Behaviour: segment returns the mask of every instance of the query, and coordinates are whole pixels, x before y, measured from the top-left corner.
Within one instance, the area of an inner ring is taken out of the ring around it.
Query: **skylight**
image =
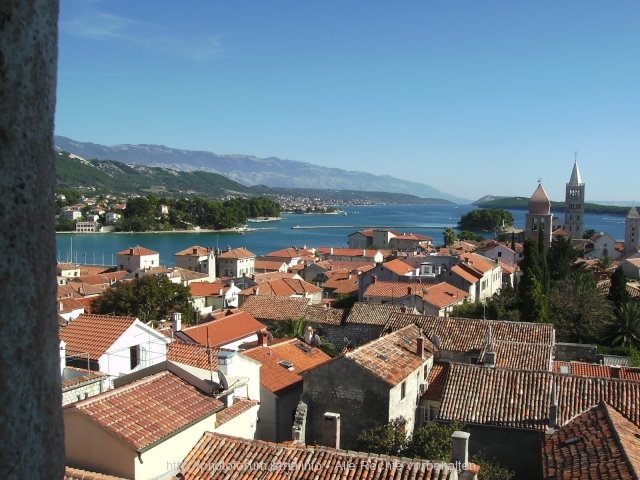
[[[312,351],[312,349],[304,343],[299,342],[295,344],[296,347],[300,349],[306,353],[308,353]]]

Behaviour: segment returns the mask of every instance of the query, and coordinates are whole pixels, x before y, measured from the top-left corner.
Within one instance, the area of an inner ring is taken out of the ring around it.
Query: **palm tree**
[[[636,349],[640,349],[640,305],[634,301],[627,301],[618,308],[613,321],[608,327],[605,332],[604,340],[612,346],[629,347]]]
[[[289,319],[278,321],[273,335],[278,338],[300,338],[304,337],[306,328],[311,325],[311,321],[304,317],[302,317],[295,319]]]

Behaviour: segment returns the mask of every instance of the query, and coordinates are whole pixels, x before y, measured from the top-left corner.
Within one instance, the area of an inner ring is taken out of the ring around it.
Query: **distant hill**
[[[117,145],[112,147],[86,142],[80,142],[63,136],[55,136],[55,143],[57,150],[71,153],[85,159],[112,160],[131,165],[143,165],[149,167],[161,167],[177,171],[199,171],[219,174],[246,187],[261,185],[277,188],[305,188],[376,192],[389,192],[397,194],[407,194],[418,198],[441,199],[457,203],[467,203],[470,201],[441,191],[425,184],[401,180],[390,176],[377,176],[368,173],[323,167],[303,162],[281,159],[274,157],[262,158],[246,155],[221,155],[205,151],[195,151],[171,148],[159,145]]]
[[[520,197],[496,197],[486,196],[472,203],[472,204],[482,208],[496,208],[505,209],[524,210],[528,209],[528,205],[530,198]],[[629,206],[624,206],[604,205],[592,203],[585,203],[585,213],[597,213],[619,215],[626,215],[629,211]],[[565,202],[559,202],[551,201],[551,210],[560,212],[564,211],[565,206]]]
[[[121,194],[129,196],[154,194],[159,196],[178,197],[191,197],[196,196],[208,199],[222,200],[232,197],[266,196],[278,200],[292,197],[313,199],[327,205],[357,203],[389,203],[404,204],[453,203],[442,199],[427,199],[407,194],[382,192],[370,192],[328,189],[290,188],[273,188],[261,185],[248,187],[218,174],[198,171],[181,171],[158,167],[150,167],[109,160],[88,160],[67,152],[58,152],[56,161],[57,181],[58,187],[65,188],[91,187],[98,193]]]

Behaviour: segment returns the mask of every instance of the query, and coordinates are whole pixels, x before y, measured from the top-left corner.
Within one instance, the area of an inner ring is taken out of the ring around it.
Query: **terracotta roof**
[[[63,480],[128,480],[123,478],[85,470],[67,466],[65,469]]]
[[[373,258],[378,252],[382,252],[384,256],[384,252],[382,250],[372,249],[345,248],[339,247],[340,248],[330,247],[320,247],[316,250],[316,254],[324,256],[360,257],[367,258]]]
[[[89,275],[81,275],[77,277],[73,277],[69,282],[77,283],[81,283],[94,285],[98,285],[105,284],[109,285],[118,281],[125,277],[130,273],[124,270],[115,272],[105,273]]]
[[[283,265],[288,265],[284,261],[256,259],[254,263],[254,269],[257,270],[259,269],[262,270],[279,271]]]
[[[195,421],[211,415],[224,407],[222,402],[200,391],[170,371],[166,370],[79,402],[63,407],[66,414],[76,411],[86,416],[112,434],[122,439],[137,450],[151,446],[171,434]]]
[[[192,296],[215,297],[220,297],[220,291],[222,288],[223,293],[227,291],[229,287],[221,282],[193,282],[189,284],[190,292]]]
[[[217,428],[226,423],[227,423],[235,418],[248,411],[252,408],[259,405],[259,402],[255,400],[245,399],[239,399],[232,405],[220,411],[216,416],[216,428]]]
[[[435,285],[424,285],[422,293],[422,297],[426,302],[439,308],[441,308],[464,301],[469,295],[468,293],[446,282],[441,282]]]
[[[422,283],[401,281],[403,282],[397,282],[381,281],[379,280],[368,285],[363,295],[365,297],[401,298],[410,295],[415,295],[422,298],[424,294],[424,290],[427,289],[428,285]]]
[[[394,312],[390,315],[385,327],[385,331],[393,331],[410,324],[416,324],[422,329],[426,336],[433,341],[434,335],[438,336],[441,342],[440,350],[466,352],[474,349],[483,350],[486,344],[489,328],[491,327],[493,341],[498,340],[551,345],[555,344],[555,331],[552,324],[521,322],[512,322],[493,320],[430,316]]]
[[[155,255],[159,255],[159,252],[154,251],[140,246],[135,246],[117,253],[119,255],[127,255],[140,256]]]
[[[243,439],[210,432],[206,432],[182,463],[184,478],[192,480],[239,478],[246,480],[298,480],[316,478],[323,478],[335,480],[393,480],[407,479],[416,480],[450,480],[457,477],[457,473],[442,461],[417,460],[351,451],[337,450],[321,446],[308,446],[272,443],[259,440]],[[238,471],[230,471],[225,466],[239,465]],[[219,465],[223,468],[202,468],[203,465]],[[275,468],[273,467],[292,465],[294,468]]]
[[[610,480],[638,480],[640,473],[640,448],[638,448],[639,428],[605,402],[599,403],[570,421],[555,432],[545,438],[542,451],[543,478]]]
[[[92,382],[106,377],[106,374],[102,372],[73,367],[65,366],[62,376],[62,390],[63,392],[74,388],[86,382]]]
[[[617,366],[593,364],[578,362],[567,362],[555,361],[553,365],[553,371],[559,373],[576,375],[581,376],[607,378],[617,378],[640,381],[640,368],[636,367]]]
[[[260,383],[270,391],[276,394],[302,384],[303,379],[300,374],[332,359],[321,350],[316,347],[307,344],[302,340],[294,338],[289,340],[264,347],[260,346],[244,351],[243,355],[250,357],[262,363],[260,370]],[[288,363],[284,365],[280,362],[289,362],[293,365],[291,370],[287,367]]]
[[[430,372],[427,380],[428,382],[428,387],[422,398],[429,400],[441,400],[449,370],[449,364],[447,363],[434,362],[433,366]]]
[[[281,278],[258,284],[239,293],[242,295],[259,295],[266,296],[287,297],[294,296],[317,293],[322,291],[323,289],[301,279],[287,278]]]
[[[193,246],[186,249],[180,251],[174,254],[174,256],[207,256],[212,253],[212,249],[210,248],[199,246]]]
[[[275,257],[287,258],[291,259],[295,259],[306,256],[312,255],[314,254],[313,250],[302,248],[286,248],[278,251],[268,253],[263,255],[264,258]]]
[[[218,255],[218,258],[227,259],[255,258],[255,254],[246,249],[241,247],[242,248],[238,248],[224,252]]]
[[[257,283],[261,284],[263,283],[267,283],[274,280],[285,279],[300,279],[301,277],[296,273],[291,272],[287,272],[273,271],[275,272],[257,273],[252,276],[252,280]]]
[[[447,421],[458,420],[462,422],[528,429],[544,430],[548,427],[552,385],[555,381],[557,394],[558,412],[558,423],[561,425],[600,401],[606,401],[620,411],[636,425],[640,425],[640,382],[616,379],[593,378],[558,374],[550,372],[504,369],[465,364],[451,364],[443,396],[439,415],[440,419]]]
[[[540,183],[539,183],[536,189],[532,195],[529,201],[528,206],[528,210],[530,214],[549,214],[551,207],[551,203],[548,196],[546,192]]]
[[[373,304],[362,302],[356,302],[352,307],[345,322],[347,323],[384,326],[388,321],[389,317],[392,312],[400,312],[401,307],[399,306],[386,304]]]
[[[83,353],[88,353],[91,360],[98,360],[115,342],[126,330],[132,326],[137,319],[133,317],[87,314],[80,314],[76,319],[60,329],[60,339],[66,342],[66,347],[68,355],[75,355]]]
[[[239,308],[239,310],[244,311],[250,314],[255,318],[259,320],[273,321],[291,319],[297,319],[302,317],[309,302],[308,299],[300,298],[286,297],[248,296]]]
[[[337,325],[342,325],[346,313],[345,309],[334,308],[316,305],[308,305],[305,309],[305,317],[314,323],[320,324]]]
[[[532,370],[551,371],[553,359],[554,346],[549,344],[494,340],[493,343],[496,355],[495,366],[501,368]],[[479,358],[479,363],[484,363],[486,351],[486,345]]]
[[[436,349],[428,339],[424,339],[425,352],[423,359],[416,354],[417,341],[415,340],[423,335],[416,325],[409,325],[401,329],[378,338],[345,354],[345,356],[369,371],[392,386],[396,385],[417,369],[431,356]]]
[[[384,263],[383,262],[383,266],[397,275],[404,276],[410,273],[415,273],[416,268],[399,259],[395,259]]]
[[[197,344],[190,344],[176,341],[168,344],[167,360],[188,365],[207,370],[217,371],[217,360],[216,353],[223,352],[228,350]]]
[[[234,342],[253,335],[257,332],[265,328],[265,326],[248,313],[244,311],[236,311],[236,313],[219,318],[219,319],[197,325],[183,328],[182,331],[201,345],[208,345],[218,347]]]

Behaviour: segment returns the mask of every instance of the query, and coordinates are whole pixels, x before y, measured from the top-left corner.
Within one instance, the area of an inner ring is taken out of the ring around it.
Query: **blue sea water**
[[[373,206],[351,206],[342,208],[346,214],[283,214],[281,221],[249,223],[249,227],[257,229],[246,233],[230,232],[171,233],[93,234],[57,234],[57,257],[60,262],[70,261],[87,264],[116,265],[117,253],[138,245],[159,252],[161,265],[174,266],[174,253],[195,245],[224,249],[244,247],[258,256],[288,247],[347,247],[349,234],[368,228],[389,228],[408,233],[418,233],[432,237],[435,244],[442,244],[444,227],[456,227],[461,216],[477,207],[470,205],[377,205]],[[584,228],[608,233],[618,240],[624,240],[625,216],[601,215],[586,215]],[[516,228],[524,228],[525,210],[512,210]],[[561,222],[563,218],[562,211],[554,214]]]

